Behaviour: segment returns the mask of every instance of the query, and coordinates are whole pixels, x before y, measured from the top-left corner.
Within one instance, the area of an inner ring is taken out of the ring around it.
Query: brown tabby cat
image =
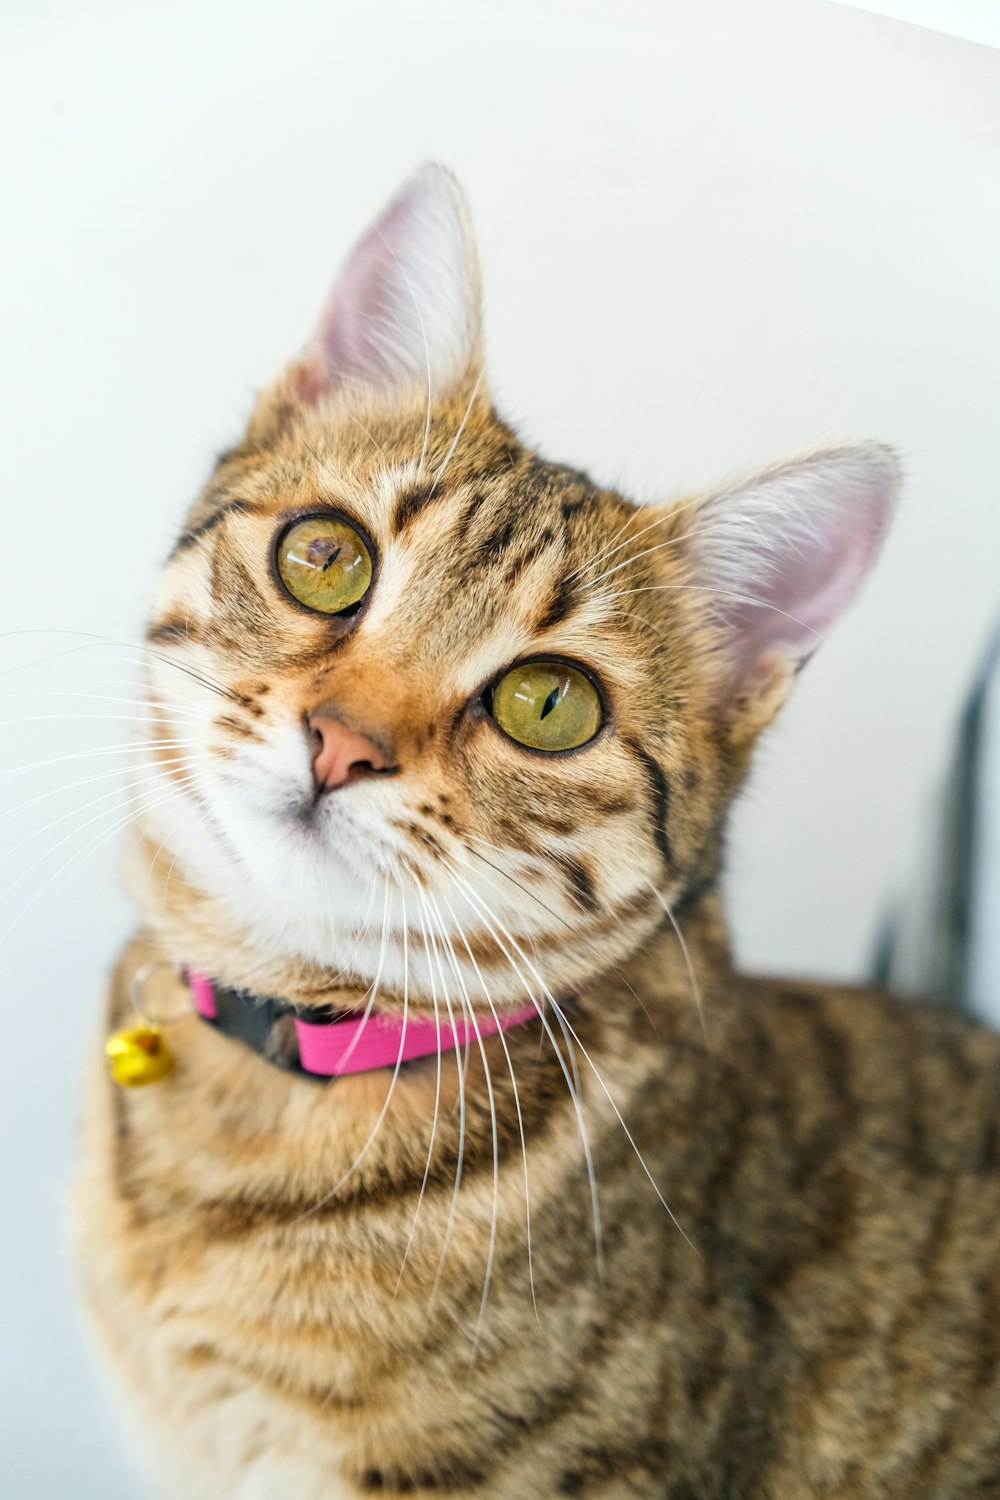
[[[705,495],[638,512],[622,497],[528,451],[493,410],[482,381],[478,280],[467,210],[451,177],[429,167],[407,185],[350,256],[309,348],[259,399],[244,440],[221,458],[167,562],[147,637],[143,802],[127,866],[142,922],[111,983],[110,1026],[160,1018],[173,1069],[145,1088],[123,1089],[95,1067],[77,1206],[86,1301],[130,1411],[138,1453],[171,1494],[215,1500],[330,1500],[377,1495],[797,1500],[816,1496],[944,1500],[1000,1494],[1000,1037],[868,992],[746,979],[732,970],[716,888],[728,809],[759,733],[880,550],[898,477],[894,456],[874,444],[820,451]],[[345,1025],[390,1041],[390,1053],[358,1072],[309,1062]],[[168,1052],[149,1026],[141,1044],[162,1072]]]

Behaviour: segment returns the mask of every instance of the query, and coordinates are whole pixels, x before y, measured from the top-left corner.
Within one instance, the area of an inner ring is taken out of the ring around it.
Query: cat
[[[796,1500],[816,1496],[948,1500],[1000,1493],[1000,1037],[871,991],[747,978],[733,969],[718,890],[727,814],[760,733],[880,552],[899,482],[898,460],[874,442],[817,450],[709,492],[643,508],[526,448],[492,407],[483,378],[479,278],[468,209],[452,176],[431,165],[409,180],[349,255],[310,344],[257,400],[244,438],[221,457],[168,558],[151,612],[138,737],[142,812],[130,831],[125,871],[140,920],[110,982],[111,1078],[96,1047],[75,1203],[80,1285],[140,1462],[165,1492],[192,1500],[339,1500],[376,1495]]]

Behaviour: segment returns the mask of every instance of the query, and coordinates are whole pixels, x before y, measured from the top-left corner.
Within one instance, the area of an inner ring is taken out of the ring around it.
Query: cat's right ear
[[[480,285],[476,250],[467,203],[453,175],[433,163],[422,168],[409,179],[355,245],[342,268],[307,347],[279,381],[285,396],[309,407],[329,397],[400,407],[422,406],[477,378],[481,367]]]
[[[879,553],[891,519],[900,477],[900,463],[891,449],[878,443],[854,443],[810,453],[733,482],[704,497],[662,508],[660,527],[646,554],[663,573],[663,600],[689,598],[697,616],[712,717],[734,742],[749,743],[780,709],[798,672],[812,656],[839,614],[856,596]]]

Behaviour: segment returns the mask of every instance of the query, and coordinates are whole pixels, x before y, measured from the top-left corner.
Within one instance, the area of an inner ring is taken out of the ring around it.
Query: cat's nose
[[[381,749],[371,740],[350,728],[328,713],[315,711],[307,716],[307,723],[313,740],[313,775],[317,789],[321,791],[336,789],[365,776],[393,769]]]

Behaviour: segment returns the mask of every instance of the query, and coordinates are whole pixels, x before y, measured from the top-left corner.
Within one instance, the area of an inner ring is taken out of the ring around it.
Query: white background
[[[866,3],[862,0],[840,0],[840,3],[854,4],[856,8],[912,23],[994,46],[1000,46],[1000,9],[995,0],[881,0],[877,3]]]
[[[898,444],[908,482],[898,529],[868,594],[806,674],[795,702],[764,748],[734,827],[731,886],[739,952],[749,966],[863,975],[880,921],[911,857],[976,657],[1000,602],[1000,454],[997,443],[1000,54],[838,5],[736,0],[510,0],[372,4],[175,0],[170,6],[6,0],[2,16],[3,256],[0,631],[76,629],[135,640],[156,565],[213,454],[239,431],[254,389],[304,337],[342,250],[400,178],[427,155],[453,163],[471,196],[482,244],[489,353],[498,405],[549,453],[652,499],[823,439],[872,434]],[[74,1324],[61,1226],[84,1049],[94,1046],[98,990],[128,913],[113,884],[114,802],[100,803],[76,843],[45,823],[108,784],[28,807],[0,829],[0,970],[5,1011],[0,1086],[4,1148],[0,1405],[6,1496],[136,1496]],[[0,636],[0,692],[44,695],[0,703],[2,770],[121,740],[123,724],[75,718],[89,706],[70,697],[123,670],[79,654],[53,661],[73,637]],[[0,817],[17,804],[108,763],[98,757],[0,778]]]

